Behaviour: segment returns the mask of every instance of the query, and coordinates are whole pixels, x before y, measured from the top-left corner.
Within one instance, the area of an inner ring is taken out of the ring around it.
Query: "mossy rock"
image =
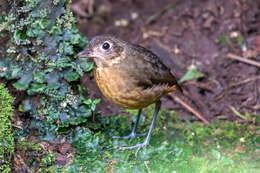
[[[12,129],[11,122],[11,118],[13,114],[13,109],[11,105],[14,99],[13,98],[8,92],[8,91],[4,86],[3,84],[0,84],[0,172],[3,173],[11,172],[10,166],[11,162],[12,155],[14,151],[14,142]]]
[[[10,1],[11,8],[8,14],[3,14],[0,18],[0,40],[9,37],[9,41],[6,41],[5,45],[0,55],[0,77],[3,77],[19,91],[23,91],[26,94],[24,99],[14,107],[19,107],[19,117],[25,114],[30,116],[30,124],[22,130],[25,134],[32,129],[36,129],[41,139],[53,142],[57,141],[59,133],[68,134],[71,130],[70,128],[87,122],[86,118],[92,115],[93,108],[95,108],[96,101],[88,100],[86,86],[81,86],[80,77],[87,73],[91,72],[93,66],[93,62],[88,62],[86,58],[79,58],[75,55],[84,48],[87,43],[87,38],[81,36],[80,32],[76,27],[76,21],[69,8],[70,0],[30,0],[26,1]],[[43,114],[45,118],[41,118]]]

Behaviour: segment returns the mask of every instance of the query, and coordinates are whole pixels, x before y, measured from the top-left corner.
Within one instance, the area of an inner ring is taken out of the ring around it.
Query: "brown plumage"
[[[132,109],[141,109],[153,103],[159,103],[160,98],[170,92],[181,89],[170,69],[165,65],[162,62],[154,53],[143,47],[129,43],[109,35],[100,35],[102,36],[97,36],[92,39],[85,50],[78,54],[78,56],[83,57],[85,56],[94,58],[95,63],[94,74],[98,86],[107,99],[116,104],[122,107]],[[137,149],[141,147],[133,147]],[[125,149],[131,149],[130,147]]]

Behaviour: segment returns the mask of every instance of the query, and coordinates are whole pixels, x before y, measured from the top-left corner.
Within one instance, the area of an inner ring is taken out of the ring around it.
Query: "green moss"
[[[259,148],[260,142],[256,132],[259,131],[259,127],[234,122],[222,121],[214,121],[207,125],[203,125],[199,122],[184,122],[176,117],[174,111],[161,110],[156,123],[149,146],[142,148],[136,155],[136,150],[119,151],[117,147],[134,145],[143,142],[145,137],[138,137],[131,141],[120,139],[114,139],[110,136],[117,135],[123,136],[130,133],[131,129],[131,125],[136,120],[134,115],[128,122],[125,116],[96,117],[95,123],[87,122],[90,129],[79,127],[72,131],[70,140],[75,149],[76,156],[72,162],[63,168],[61,172],[124,172],[128,173],[137,172],[144,172],[187,173],[191,172],[198,173],[218,173],[225,172],[229,173],[244,172],[250,172],[252,173],[260,171],[259,162]],[[137,133],[147,132],[150,124],[153,112],[153,105],[143,111],[145,116],[142,117]],[[136,115],[138,111],[128,110],[131,114]]]
[[[45,167],[51,166],[56,159],[56,158],[53,152],[51,151],[48,152],[48,153],[44,155],[41,161],[41,162],[40,166],[44,168],[41,169],[47,168]]]
[[[21,138],[18,142],[17,140],[16,147],[19,151],[20,150],[27,152],[32,151],[40,151],[40,149],[41,149],[39,144],[35,144],[35,143],[31,141],[25,140],[25,138]]]
[[[13,109],[11,105],[13,101],[13,99],[8,92],[8,91],[4,86],[3,84],[0,84],[0,172],[6,173],[11,171],[10,167],[12,155],[14,151],[14,142],[12,128],[11,124],[11,120],[13,113]]]
[[[2,53],[0,61],[0,69],[7,69],[0,72],[0,77],[4,77],[9,80],[15,81],[12,85],[18,90],[25,91],[27,96],[19,107],[21,111],[21,115],[30,113],[31,119],[31,124],[25,128],[25,130],[33,128],[39,130],[39,134],[45,140],[54,142],[57,138],[57,134],[62,131],[63,132],[71,126],[82,124],[86,122],[86,117],[91,116],[96,103],[93,100],[93,105],[88,105],[84,103],[85,95],[79,93],[77,85],[80,85],[79,79],[83,74],[91,71],[93,67],[93,63],[87,62],[86,58],[77,58],[76,55],[87,43],[87,39],[81,36],[75,25],[75,20],[69,8],[70,0],[29,0],[25,1],[16,1],[12,2],[12,8],[8,14],[2,17],[0,21],[0,29],[11,36],[10,41],[6,44],[6,48]]]

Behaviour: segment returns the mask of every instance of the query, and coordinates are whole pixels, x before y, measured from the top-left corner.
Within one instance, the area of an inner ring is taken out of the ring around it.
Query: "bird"
[[[148,49],[139,45],[133,44],[120,39],[112,35],[104,35],[99,35],[92,38],[87,45],[85,49],[76,55],[79,57],[93,58],[94,62],[94,77],[99,88],[103,95],[111,102],[123,108],[132,109],[139,109],[137,117],[131,132],[128,136],[124,136],[123,138],[132,140],[137,136],[136,129],[142,113],[142,109],[154,103],[155,103],[155,108],[152,121],[148,132],[144,142],[131,146],[121,147],[120,150],[139,149],[144,147],[149,144],[153,128],[159,111],[161,107],[161,103],[160,98],[171,92],[178,91],[182,91],[182,90],[170,68],[169,68],[162,62],[158,56]],[[118,139],[118,136],[114,137]]]

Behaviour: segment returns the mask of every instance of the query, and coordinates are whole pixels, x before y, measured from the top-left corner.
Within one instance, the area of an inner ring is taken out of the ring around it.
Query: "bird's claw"
[[[123,147],[119,147],[119,150],[128,150],[135,149],[139,149],[146,146],[147,145],[149,144],[142,143],[141,144],[133,145],[135,146]]]
[[[138,151],[142,148],[148,145],[149,143],[150,142],[146,141],[144,143],[133,145],[135,146],[123,147],[119,147],[119,150],[127,150],[136,149],[136,151],[135,155],[137,156]]]

